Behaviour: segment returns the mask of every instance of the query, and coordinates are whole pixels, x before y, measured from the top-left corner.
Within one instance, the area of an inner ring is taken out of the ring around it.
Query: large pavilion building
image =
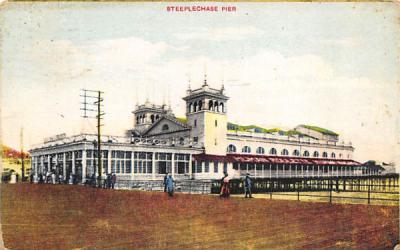
[[[206,81],[199,89],[188,89],[187,94],[183,99],[186,103],[186,118],[177,118],[169,106],[152,104],[147,101],[142,105],[137,105],[133,113],[133,127],[125,137],[111,136],[101,136],[103,174],[115,172],[118,180],[161,180],[166,173],[171,173],[175,179],[195,179],[207,180],[220,179],[226,171],[232,178],[239,178],[249,172],[254,178],[262,178],[320,176],[342,176],[367,175],[372,174],[366,167],[353,159],[354,146],[339,141],[339,135],[332,131],[314,126],[300,125],[288,131],[277,129],[267,129],[256,125],[244,126],[228,122],[228,99],[223,86],[219,89],[211,88]],[[79,182],[83,182],[97,171],[96,135],[84,134],[68,137],[64,134],[48,139],[31,149],[32,167],[36,174],[44,174],[50,171],[61,174],[66,181],[73,175]]]

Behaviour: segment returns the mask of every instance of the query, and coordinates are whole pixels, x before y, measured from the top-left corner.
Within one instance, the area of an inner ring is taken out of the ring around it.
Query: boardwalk
[[[170,199],[162,192],[149,192],[114,190],[104,190],[79,186],[55,185],[39,185],[20,184],[2,186],[2,219],[5,245],[11,249],[129,249],[133,248],[164,249],[254,249],[279,248],[304,249],[391,249],[398,243],[398,207],[319,203],[260,199],[231,198],[230,200],[220,200],[217,196],[180,194]]]

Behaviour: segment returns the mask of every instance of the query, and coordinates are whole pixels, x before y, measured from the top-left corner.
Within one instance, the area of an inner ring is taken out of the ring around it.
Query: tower
[[[186,115],[188,124],[191,128],[190,136],[192,141],[196,142],[204,146],[206,154],[219,155],[226,155],[227,139],[227,110],[226,105],[228,98],[224,93],[224,86],[219,89],[215,89],[208,86],[206,78],[201,88],[193,90],[189,88],[187,91],[187,96],[183,98],[186,102]]]
[[[159,105],[151,104],[148,100],[142,105],[137,105],[136,110],[133,111],[134,117],[134,128],[137,132],[141,133],[151,126],[153,124],[162,117],[165,116],[174,116],[171,109],[164,104],[163,105]]]

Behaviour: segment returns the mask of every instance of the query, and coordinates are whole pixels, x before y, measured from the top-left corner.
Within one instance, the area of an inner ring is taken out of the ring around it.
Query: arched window
[[[331,153],[331,158],[336,158],[336,156],[334,152]]]
[[[293,151],[293,156],[299,156],[300,154],[300,153],[297,149]]]
[[[271,148],[270,151],[271,156],[272,155],[276,155],[277,154],[277,150],[275,148]]]
[[[308,151],[304,151],[303,154],[304,157],[309,157],[310,155]]]
[[[197,112],[197,107],[198,109],[197,105],[198,107],[197,102],[195,102],[193,108],[193,112]]]
[[[215,101],[214,104],[214,110],[218,112],[219,112],[219,106],[217,101]]]
[[[155,121],[155,116],[153,115],[150,116],[151,120],[151,123],[154,123]]]
[[[211,99],[209,102],[209,110],[214,110],[213,106],[213,102]]]
[[[159,118],[159,115],[156,115],[156,120],[160,119]]]
[[[251,148],[248,146],[244,146],[242,149],[242,153],[251,153]]]
[[[182,146],[184,143],[184,138],[182,137],[180,137],[179,141]]]
[[[224,107],[224,105],[221,101],[220,106],[220,112],[225,112]]]
[[[191,102],[189,105],[189,113],[193,112],[193,111],[192,108],[193,110],[193,105]]]
[[[288,155],[289,153],[287,149],[283,149],[281,152],[281,155]]]
[[[319,157],[319,155],[318,151],[314,151],[313,156],[314,157]]]
[[[227,152],[234,153],[232,152],[236,152],[236,147],[234,145],[230,144],[227,149]]]
[[[162,127],[162,131],[168,131],[169,129],[169,128],[168,124],[164,124]]]
[[[203,102],[200,100],[198,103],[198,111],[201,111],[202,110]]]
[[[262,147],[258,147],[256,151],[257,154],[265,154],[265,149]]]
[[[138,115],[136,118],[136,124],[139,124],[140,122],[140,117]]]
[[[328,156],[327,152],[323,152],[322,155],[323,158],[327,158]]]

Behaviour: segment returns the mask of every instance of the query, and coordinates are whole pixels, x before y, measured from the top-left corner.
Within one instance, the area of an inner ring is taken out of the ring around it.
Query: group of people
[[[30,182],[33,183],[40,183],[59,184],[63,184],[64,182],[63,176],[61,173],[57,176],[55,172],[53,171],[49,171],[47,172],[43,173],[45,174],[39,173],[38,175],[34,175],[33,172],[30,176]]]
[[[97,186],[104,188],[105,189],[114,189],[116,184],[117,178],[115,173],[108,173],[104,176],[106,177],[102,177],[101,184]],[[89,185],[93,187],[96,187],[96,178],[95,174],[93,174],[89,177],[87,177],[87,179],[85,183],[87,185]]]
[[[227,173],[225,171],[224,176],[221,180],[221,185],[220,198],[229,198],[230,194],[230,192],[229,183],[230,179]],[[245,198],[253,198],[251,190],[253,185],[253,182],[251,178],[249,173],[248,172],[243,180],[245,194]]]

